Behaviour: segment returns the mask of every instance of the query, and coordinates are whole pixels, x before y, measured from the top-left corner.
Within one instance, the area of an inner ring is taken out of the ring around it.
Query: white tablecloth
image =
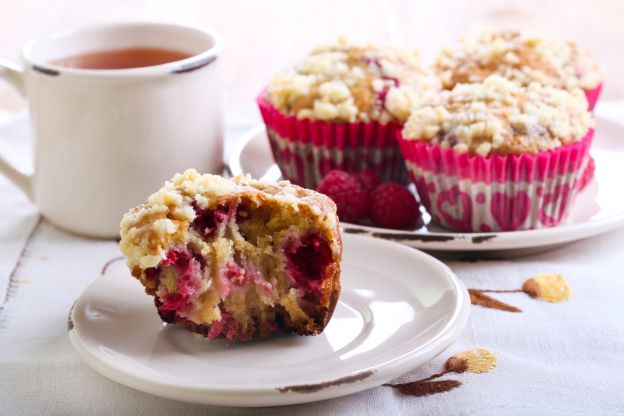
[[[87,285],[99,276],[102,264],[120,254],[115,242],[80,238],[57,229],[45,221],[37,225],[39,216],[36,209],[19,191],[0,175],[0,415],[190,415],[219,414],[234,415],[257,414],[284,415],[371,414],[414,415],[585,414],[589,415],[624,414],[624,268],[623,229],[531,257],[471,262],[452,261],[448,263],[469,288],[518,289],[525,279],[540,272],[562,273],[574,289],[573,300],[558,304],[534,300],[523,294],[501,294],[499,298],[521,308],[523,313],[512,313],[472,306],[470,321],[458,341],[431,363],[404,376],[400,380],[419,379],[440,371],[445,361],[452,353],[477,347],[489,348],[498,357],[499,365],[488,374],[453,374],[450,378],[462,381],[463,385],[449,392],[419,398],[400,395],[388,387],[379,387],[345,397],[316,403],[279,408],[251,409],[219,408],[183,403],[154,397],[125,387],[100,376],[83,363],[71,347],[67,335],[67,317],[71,305]],[[24,160],[27,149],[10,138],[17,133],[3,125],[0,113],[0,152],[12,147],[12,157]],[[34,233],[18,267],[18,258],[33,227]],[[234,137],[241,129],[230,128],[229,136]]]

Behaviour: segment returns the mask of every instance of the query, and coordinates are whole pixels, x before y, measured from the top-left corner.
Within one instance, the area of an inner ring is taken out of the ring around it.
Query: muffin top
[[[201,175],[193,169],[188,169],[182,174],[177,174],[159,190],[148,197],[146,202],[132,209],[124,215],[120,225],[121,231],[120,249],[127,256],[129,267],[154,268],[166,255],[167,247],[187,245],[189,226],[198,214],[194,205],[201,209],[212,208],[228,198],[244,195],[246,200],[260,202],[270,200],[277,204],[290,207],[293,212],[305,210],[318,219],[317,225],[323,224],[325,228],[338,230],[338,222],[335,205],[332,200],[320,193],[297,186],[287,181],[280,181],[276,183],[267,183],[252,179],[247,176],[237,176],[230,179],[215,175],[207,174]]]
[[[336,44],[316,48],[298,62],[292,70],[276,75],[266,90],[266,99],[282,113],[295,116],[300,119],[322,120],[332,122],[378,121],[384,123],[395,121],[403,122],[408,116],[411,106],[421,98],[423,94],[439,89],[439,81],[420,67],[418,52],[391,48],[381,49],[370,45],[362,46],[351,45],[344,39],[339,39]]]
[[[482,83],[458,84],[451,90],[444,90],[414,110],[405,125],[402,136],[408,140],[421,140],[460,152],[483,156],[515,154],[533,154],[581,140],[593,125],[592,115],[587,111],[587,101],[583,91],[579,89],[568,91],[534,82],[525,87],[496,75],[490,75]]]
[[[453,47],[444,48],[437,57],[434,68],[442,83],[444,88],[451,89],[456,83],[480,82],[492,74],[497,74],[526,86],[532,82],[536,82],[570,90],[577,88],[589,90],[599,86],[603,76],[601,67],[589,53],[577,47],[574,43],[554,37],[545,37],[527,36],[515,31],[480,30],[461,38],[459,43]]]

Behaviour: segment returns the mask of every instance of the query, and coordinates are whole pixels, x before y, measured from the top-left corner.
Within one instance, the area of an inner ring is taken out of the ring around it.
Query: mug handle
[[[0,173],[2,173],[28,196],[31,197],[31,187],[32,177],[21,172],[13,166],[0,155]],[[23,70],[18,66],[8,61],[0,59],[0,78],[3,79],[13,86],[23,97],[24,95]]]

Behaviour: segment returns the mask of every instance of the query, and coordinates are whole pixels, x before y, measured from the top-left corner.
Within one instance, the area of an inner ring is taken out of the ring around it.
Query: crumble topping
[[[582,90],[577,89],[570,92],[552,87],[534,83],[524,87],[497,75],[491,75],[481,83],[458,84],[451,90],[443,91],[423,105],[414,109],[403,130],[403,137],[408,140],[421,140],[460,152],[483,156],[534,153],[544,151],[582,139],[593,125],[593,119],[587,109],[587,101]]]
[[[266,99],[281,112],[298,118],[336,122],[377,121],[384,123],[397,120],[402,122],[408,117],[411,106],[425,95],[439,89],[439,81],[420,67],[417,51],[388,48],[383,50],[370,45],[358,46],[349,43],[344,39],[339,39],[335,45],[317,47],[297,63],[294,69],[276,75],[268,87],[266,95]]]
[[[246,176],[240,176],[230,179],[208,174],[202,175],[193,169],[189,169],[182,174],[177,174],[158,191],[148,197],[147,201],[124,215],[121,224],[121,240],[120,247],[128,259],[128,266],[144,268],[155,267],[166,256],[168,247],[187,245],[190,234],[186,231],[197,215],[192,203],[197,203],[199,208],[205,208],[210,203],[236,193],[247,192],[260,199],[269,198],[287,204],[295,211],[304,208],[317,214],[328,228],[334,229],[338,225],[335,216],[326,214],[322,209],[324,199],[314,192],[309,191],[285,181],[271,184],[258,181]]]
[[[603,76],[602,69],[595,59],[586,51],[581,49],[574,43],[554,37],[545,37],[524,35],[517,31],[480,30],[466,35],[453,47],[444,48],[438,56],[434,68],[445,88],[450,89],[457,83],[479,82],[492,74],[497,74],[526,86],[532,82],[536,82],[570,90],[577,88],[589,90],[599,86]]]

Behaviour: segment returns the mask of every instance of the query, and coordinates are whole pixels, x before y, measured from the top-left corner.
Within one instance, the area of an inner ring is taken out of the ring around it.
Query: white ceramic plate
[[[79,297],[71,311],[68,324],[71,343],[87,364],[106,377],[133,388],[162,397],[199,403],[230,406],[261,406],[294,404],[342,396],[379,385],[428,362],[451,344],[465,325],[469,312],[469,295],[458,279],[445,265],[428,255],[401,245],[377,239],[346,235],[344,239],[344,257],[342,265],[342,294],[332,319],[322,335],[311,337],[279,335],[252,343],[230,344],[220,341],[202,339],[174,325],[164,325],[156,313],[151,297],[145,295],[139,282],[132,278],[123,262],[115,262]]]
[[[363,234],[399,242],[409,246],[425,250],[453,252],[498,252],[505,253],[512,250],[519,254],[526,254],[599,234],[624,225],[624,192],[622,192],[622,178],[624,174],[624,125],[598,117],[594,142],[591,153],[595,160],[596,168],[594,180],[578,195],[570,214],[565,222],[556,227],[536,230],[507,232],[483,233],[459,233],[429,223],[421,229],[413,231],[401,231],[343,223],[343,230],[348,233]],[[234,175],[248,173],[255,177],[270,181],[280,180],[281,172],[274,162],[264,126],[260,125],[248,131],[235,145],[228,158],[230,173]],[[423,209],[425,221],[429,220],[429,215]]]

